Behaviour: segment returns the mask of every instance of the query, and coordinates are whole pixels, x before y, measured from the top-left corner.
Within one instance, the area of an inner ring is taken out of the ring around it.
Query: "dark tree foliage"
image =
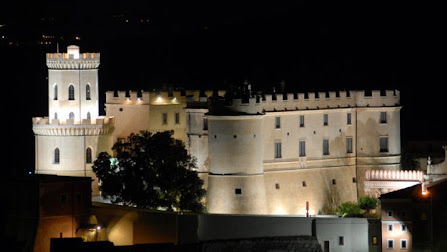
[[[182,141],[174,139],[171,131],[153,133],[146,131],[142,131],[138,134],[131,134],[125,141],[114,143],[113,149],[115,157],[111,157],[107,152],[100,153],[93,166],[93,170],[96,174],[100,182],[100,188],[103,197],[110,199],[112,202],[126,205],[152,209],[161,208],[169,210],[200,212],[204,210],[201,201],[206,191],[202,188],[203,182],[198,176],[197,172],[192,169],[196,167],[195,161],[187,152]]]

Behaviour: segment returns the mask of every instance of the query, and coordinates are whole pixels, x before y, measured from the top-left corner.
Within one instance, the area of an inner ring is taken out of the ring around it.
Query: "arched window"
[[[69,94],[69,99],[67,100],[75,100],[75,93],[74,86],[72,85],[70,85],[68,90]]]
[[[54,153],[54,164],[59,164],[60,162],[60,153],[59,148],[55,148]]]
[[[73,112],[70,112],[69,115],[69,119],[74,119],[74,117],[75,117]]]
[[[86,100],[91,100],[91,93],[90,86],[88,83],[86,86]]]
[[[54,86],[54,100],[58,100],[58,87],[56,83]]]
[[[54,119],[58,119],[58,114],[56,113],[54,113]]]
[[[86,162],[87,164],[91,164],[92,162],[92,150],[89,146],[86,150]]]
[[[91,119],[91,115],[89,111],[87,114],[87,119],[90,120]]]

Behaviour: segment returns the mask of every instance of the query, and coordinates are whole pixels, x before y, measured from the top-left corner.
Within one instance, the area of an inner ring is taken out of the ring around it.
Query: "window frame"
[[[275,129],[281,129],[281,117],[279,116],[275,116]]]
[[[68,88],[68,99],[69,101],[73,101],[77,100],[75,98],[75,88],[73,84],[70,84]]]
[[[380,136],[379,139],[379,152],[382,153],[388,153],[389,151],[389,137],[387,136]]]
[[[280,142],[275,142],[274,145],[274,157],[275,159],[279,159],[282,158],[282,143]]]
[[[298,145],[299,150],[298,151],[299,157],[306,157],[306,141],[304,140],[299,140],[299,147]]]

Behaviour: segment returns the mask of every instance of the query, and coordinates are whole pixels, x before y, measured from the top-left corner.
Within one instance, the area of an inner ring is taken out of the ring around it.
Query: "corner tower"
[[[263,134],[262,130],[263,120],[262,108],[259,99],[251,96],[248,85],[242,92],[230,94],[224,100],[214,97],[209,112],[206,116],[208,123],[209,166],[207,209],[212,213],[266,214],[267,210],[263,164]]]
[[[112,117],[98,116],[98,69],[100,62],[100,53],[80,53],[79,47],[71,45],[67,49],[67,53],[50,53],[46,55],[48,70],[49,117],[33,117],[33,129],[35,136],[35,173],[75,176],[84,176],[95,177],[91,167],[98,153],[110,150],[112,142],[110,134],[113,130],[114,121]],[[93,194],[98,194],[96,183],[93,183]]]

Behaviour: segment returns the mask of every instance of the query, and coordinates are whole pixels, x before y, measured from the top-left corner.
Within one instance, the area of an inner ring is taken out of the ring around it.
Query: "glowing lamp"
[[[422,196],[427,197],[429,194],[430,193],[426,190],[423,190],[422,192]]]
[[[95,228],[99,231],[101,230],[101,226],[99,225]]]

